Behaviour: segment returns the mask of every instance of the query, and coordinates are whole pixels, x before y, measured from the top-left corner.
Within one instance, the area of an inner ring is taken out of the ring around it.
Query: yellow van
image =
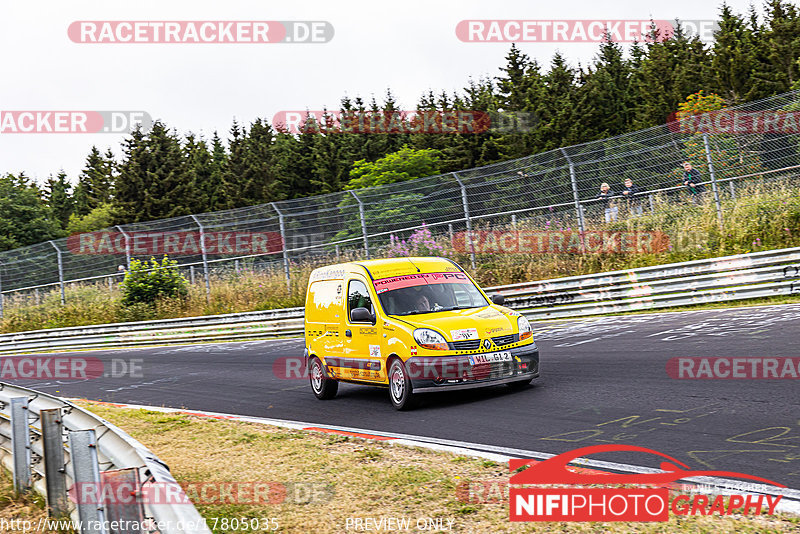
[[[314,394],[321,400],[336,396],[339,382],[388,387],[393,406],[398,410],[413,408],[420,393],[471,388],[505,383],[514,388],[523,387],[539,376],[539,355],[530,323],[523,315],[503,306],[502,295],[487,296],[461,267],[449,259],[434,257],[409,257],[344,263],[315,269],[310,276],[305,307],[305,360]]]

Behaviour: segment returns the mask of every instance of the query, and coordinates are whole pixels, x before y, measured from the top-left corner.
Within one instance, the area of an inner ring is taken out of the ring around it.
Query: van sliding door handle
[[[352,333],[350,329],[346,329],[345,332],[345,336],[350,337],[352,337]]]

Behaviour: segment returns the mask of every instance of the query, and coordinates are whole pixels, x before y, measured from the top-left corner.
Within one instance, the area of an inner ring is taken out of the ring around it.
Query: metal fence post
[[[205,241],[205,229],[195,215],[189,215],[197,225],[200,231],[200,240],[205,282],[206,288],[206,293],[207,301],[210,300],[210,281],[207,257],[207,251]]]
[[[364,247],[367,259],[370,259],[370,253],[367,232],[367,228],[365,218],[364,208],[363,203],[354,191],[350,190],[351,195],[355,198],[358,204],[359,208],[359,212],[362,231]]]
[[[730,180],[729,183],[729,187],[732,200],[733,199],[737,198],[736,197],[734,180]]]
[[[54,249],[56,250],[57,254],[58,267],[59,281],[61,297],[61,304],[64,305],[65,303],[65,291],[63,269],[62,252],[56,244],[51,240],[49,242]]]
[[[130,248],[130,241],[128,233],[123,230],[120,225],[114,226],[123,236],[125,240],[126,262],[126,267],[130,270],[131,255]]]
[[[285,228],[284,217],[282,213],[277,206],[275,202],[272,202],[271,205],[278,215],[279,219],[279,227],[282,240],[283,257],[284,269],[287,286],[287,290],[288,294],[291,294],[291,286],[290,265],[287,245],[288,245]]]
[[[568,163],[572,189],[580,236],[581,248],[585,250],[584,243],[585,225],[583,209],[580,203],[575,167],[570,157],[564,148],[559,148]]]
[[[716,208],[719,225],[721,229],[723,225],[723,217],[715,173],[707,134],[703,134],[704,144],[708,167],[710,175]]]
[[[93,495],[99,500],[100,492],[100,478],[95,431],[91,430],[70,431],[69,436],[70,461],[73,469],[73,479],[77,490],[77,505],[79,518],[84,524],[80,534],[107,534],[105,527],[105,511],[103,505],[99,502],[86,502],[82,497],[88,494]]]
[[[651,213],[654,213],[655,209],[654,197],[653,194],[649,194],[648,197],[649,197],[649,201],[650,209]]]
[[[466,222],[467,234],[467,239],[465,240],[469,245],[471,266],[474,272],[476,269],[476,263],[473,240],[472,239],[472,228],[468,205],[468,199],[465,185],[463,183],[456,172],[451,173],[458,183],[461,190],[462,204],[463,209]]]
[[[573,196],[576,212],[578,219],[579,231],[583,234],[585,230],[585,227],[582,208],[580,204],[579,197],[575,167],[570,157],[564,148],[560,148],[560,150],[567,161],[568,162]]]
[[[61,408],[56,408],[40,410],[42,436],[44,455],[45,478],[48,510],[50,517],[66,517],[69,513],[67,496],[66,475],[62,431]]]
[[[12,397],[11,402],[11,442],[13,458],[13,481],[15,491],[20,492],[27,491],[31,486],[31,454],[28,409],[28,397]]]

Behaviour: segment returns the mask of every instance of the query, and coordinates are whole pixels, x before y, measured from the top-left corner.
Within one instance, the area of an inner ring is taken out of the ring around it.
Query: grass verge
[[[18,494],[14,491],[12,475],[6,470],[0,467],[0,532],[27,534],[39,533],[44,534],[59,532],[48,528],[46,521],[47,515],[44,498],[35,493],[25,494]]]
[[[800,518],[787,516],[757,517],[740,516],[672,518],[667,523],[544,523],[513,524],[508,521],[508,504],[502,499],[495,503],[473,504],[462,502],[457,495],[457,486],[467,481],[505,481],[508,475],[506,466],[488,461],[354,437],[292,430],[253,423],[211,419],[181,414],[129,409],[83,401],[81,405],[120,426],[143,443],[170,466],[173,475],[182,484],[222,482],[261,483],[303,484],[328,490],[316,492],[316,503],[288,492],[286,502],[268,505],[206,503],[196,505],[214,532],[243,532],[239,529],[222,527],[223,518],[276,518],[281,532],[333,533],[346,531],[348,518],[409,518],[414,532],[418,519],[441,519],[445,528],[452,521],[450,532],[480,533],[493,532],[633,532],[652,533],[671,532],[688,533],[797,532],[800,527]],[[186,493],[191,497],[198,494],[190,489]]]

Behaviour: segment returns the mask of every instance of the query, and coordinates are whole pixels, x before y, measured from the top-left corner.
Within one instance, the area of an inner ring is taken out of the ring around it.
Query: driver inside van
[[[416,310],[424,312],[430,311],[431,309],[430,303],[428,297],[424,293],[420,292],[415,299],[414,306]]]

